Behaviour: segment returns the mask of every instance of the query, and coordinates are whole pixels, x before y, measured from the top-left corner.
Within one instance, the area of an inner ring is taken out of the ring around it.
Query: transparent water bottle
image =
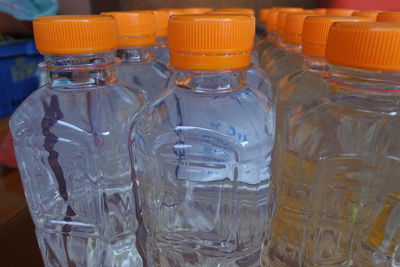
[[[285,31],[285,19],[288,13],[297,12],[301,12],[304,10],[301,8],[292,8],[277,8],[273,10],[269,13],[268,22],[268,32],[273,34],[273,38],[274,44],[272,45],[268,45],[259,53],[260,59],[260,66],[265,70],[267,69],[267,65],[270,63],[271,59],[284,53],[285,49],[284,35]],[[259,50],[260,48],[256,49]]]
[[[263,261],[264,266],[364,266],[371,267],[399,265],[400,231],[400,220],[398,211],[400,186],[398,175],[400,170],[398,141],[400,120],[398,114],[400,107],[400,46],[395,44],[400,44],[400,24],[389,24],[346,22],[335,22],[330,30],[326,50],[326,59],[330,63],[329,76],[329,94],[294,108],[290,116],[281,180],[274,182],[277,186],[277,208],[273,221],[271,233],[266,240],[265,252]]]
[[[273,12],[276,9],[272,8],[271,9],[268,14],[267,18],[266,27],[266,34],[265,38],[262,39],[256,44],[254,49],[257,51],[259,57],[260,65],[264,64],[263,63],[262,58],[263,52],[271,47],[276,45],[277,43],[278,36],[277,36],[275,31],[271,27],[275,25],[270,21],[273,19]]]
[[[47,70],[48,83],[28,97],[12,116],[10,123],[18,164],[30,212],[36,228],[36,234],[44,262],[46,266],[140,266],[141,260],[135,247],[135,235],[137,224],[135,217],[135,199],[132,189],[131,166],[127,159],[129,152],[127,144],[129,129],[142,105],[140,98],[133,94],[125,87],[116,82],[115,77],[116,62],[114,52],[117,47],[117,27],[114,20],[108,16],[56,16],[36,18],[33,23],[37,49],[46,57],[41,67]]]
[[[286,18],[285,31],[285,49],[284,53],[278,56],[267,66],[266,71],[271,77],[272,86],[272,90],[275,96],[279,95],[278,89],[280,80],[284,78],[284,77],[302,69],[304,62],[301,52],[302,49],[301,40],[303,25],[305,19],[310,16],[316,15],[308,12],[307,12],[301,13],[291,13],[287,14]]]
[[[169,15],[168,11],[164,10],[154,10],[156,25],[156,38],[157,36],[156,44],[153,48],[154,54],[155,59],[161,62],[166,65],[170,64],[169,63],[169,52],[167,44],[168,23]]]
[[[246,69],[250,64],[250,55],[253,44],[253,22],[250,16],[236,15],[211,15],[193,16],[187,15],[171,17],[169,24],[169,42],[173,72],[167,92],[149,105],[143,112],[137,122],[132,137],[132,154],[135,166],[136,176],[142,210],[138,219],[140,223],[139,229],[147,229],[147,262],[149,266],[260,266],[260,251],[269,217],[270,201],[270,157],[274,139],[274,111],[272,101],[246,83]]]
[[[304,57],[304,64],[303,68],[290,74],[282,79],[279,84],[277,91],[278,95],[276,100],[277,106],[276,137],[275,145],[273,153],[272,169],[274,179],[279,180],[280,178],[281,165],[284,161],[281,156],[285,150],[288,125],[290,111],[296,106],[308,103],[313,99],[323,96],[328,93],[328,64],[325,59],[325,50],[329,29],[334,22],[339,21],[368,21],[368,19],[346,16],[308,16],[304,22],[302,33],[302,53]]]
[[[112,12],[105,12],[101,14],[113,16],[117,23],[119,36],[118,41],[118,47],[117,56],[122,59],[117,71],[118,79],[128,83],[129,87],[140,88],[148,101],[151,101],[154,97],[163,92],[166,88],[166,84],[169,74],[169,70],[166,65],[158,61],[154,60],[153,48],[156,43],[155,29],[156,29],[154,12],[150,11],[134,10],[136,11]]]

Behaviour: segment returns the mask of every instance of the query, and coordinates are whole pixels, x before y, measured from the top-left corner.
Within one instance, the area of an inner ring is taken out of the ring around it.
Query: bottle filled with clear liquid
[[[130,88],[136,88],[145,96],[146,100],[150,101],[165,90],[169,72],[168,67],[159,61],[155,60],[153,48],[156,43],[156,29],[155,16],[153,11],[143,10],[137,10],[133,11],[113,12],[105,12],[101,14],[112,16],[117,22],[119,38],[117,56],[121,59],[121,63],[117,71],[117,75],[118,79],[127,83]]]
[[[169,12],[165,10],[156,10],[154,11],[156,26],[156,44],[153,49],[155,59],[161,62],[166,65],[170,64],[169,63],[169,52],[167,43],[168,27]]]
[[[178,16],[171,18],[169,26],[169,42],[173,72],[166,93],[150,104],[143,112],[135,125],[131,138],[132,153],[141,206],[141,212],[138,218],[140,229],[146,230],[147,240],[146,263],[151,266],[260,266],[260,252],[269,220],[272,198],[270,192],[270,164],[274,133],[274,111],[272,101],[246,83],[246,67],[250,65],[250,55],[253,44],[253,21],[249,16],[237,15],[204,15],[200,16]],[[221,51],[233,51],[227,55]]]
[[[322,97],[296,107],[291,111],[280,179],[274,183],[277,187],[277,204],[271,231],[266,240],[262,261],[264,266],[364,266],[368,267],[399,266],[400,244],[400,231],[399,198],[400,186],[398,174],[400,170],[398,136],[400,119],[398,115],[400,108],[400,53],[399,46],[394,44],[400,43],[400,26],[396,24],[381,24],[358,22],[335,22],[330,30],[326,50],[326,59],[330,63],[329,76],[329,93]]]
[[[30,212],[35,225],[37,238],[45,266],[140,266],[142,262],[136,249],[135,235],[137,227],[135,212],[135,200],[129,160],[128,139],[129,129],[142,105],[142,99],[117,82],[115,78],[117,63],[115,56],[117,45],[117,27],[114,20],[108,16],[56,16],[38,18],[33,23],[36,46],[45,58],[44,63],[40,66],[47,71],[48,82],[26,99],[12,116],[10,123],[18,164]]]
[[[302,53],[304,57],[304,63],[303,68],[292,73],[281,79],[277,89],[277,106],[276,139],[273,156],[273,165],[282,163],[283,161],[280,157],[286,143],[287,128],[289,119],[288,115],[295,106],[305,104],[316,98],[324,96],[328,91],[328,74],[329,66],[325,59],[325,50],[329,29],[332,24],[337,21],[368,21],[368,19],[354,17],[334,16],[307,16],[302,27]],[[279,173],[276,173],[282,169],[274,166],[274,178],[279,180]]]

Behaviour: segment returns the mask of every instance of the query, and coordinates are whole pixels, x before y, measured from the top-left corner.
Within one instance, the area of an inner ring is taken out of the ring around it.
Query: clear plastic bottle
[[[56,16],[38,18],[33,23],[36,45],[39,51],[46,57],[41,67],[47,69],[48,83],[28,97],[12,116],[10,123],[18,164],[30,212],[36,228],[36,234],[45,266],[141,266],[141,260],[135,247],[135,235],[137,224],[135,217],[135,197],[132,190],[131,166],[128,160],[129,150],[127,145],[129,129],[142,105],[141,99],[133,94],[115,80],[116,61],[114,52],[117,47],[117,27],[114,20],[108,16]]]
[[[161,62],[166,65],[170,64],[169,63],[169,52],[167,44],[168,25],[169,13],[169,12],[165,10],[156,10],[154,11],[156,22],[156,38],[157,36],[156,44],[153,48],[154,54],[155,59]]]
[[[368,21],[369,19],[346,16],[341,17],[333,16],[310,16],[305,19],[302,32],[302,53],[304,57],[304,64],[303,68],[288,75],[281,80],[277,91],[278,95],[276,101],[277,105],[276,138],[273,154],[272,166],[273,176],[276,181],[280,180],[281,165],[284,162],[281,156],[285,150],[288,125],[288,120],[290,120],[289,113],[295,106],[301,105],[309,102],[313,99],[323,96],[328,93],[328,64],[325,59],[325,50],[329,29],[332,24],[337,21]]]
[[[279,95],[278,89],[280,80],[284,78],[284,77],[302,69],[304,64],[303,57],[301,53],[302,48],[301,41],[302,32],[304,21],[307,17],[316,15],[308,12],[302,13],[290,13],[286,16],[285,33],[285,52],[282,54],[276,56],[268,65],[266,69],[267,74],[269,74],[271,78],[272,86],[272,90],[275,97]]]
[[[236,15],[211,15],[197,16],[174,16],[169,23],[169,42],[173,72],[167,92],[152,103],[141,114],[136,124],[132,138],[132,151],[143,217],[139,216],[140,229],[148,229],[147,263],[151,266],[259,266],[261,244],[264,238],[271,200],[269,191],[270,179],[269,167],[274,135],[274,111],[272,101],[245,83],[246,69],[250,63],[250,54],[253,44],[253,23],[250,16]]]
[[[329,93],[306,104],[296,107],[291,111],[281,179],[275,182],[277,189],[277,206],[271,231],[265,243],[264,266],[359,266],[374,267],[399,265],[400,231],[400,216],[398,212],[400,185],[398,175],[400,168],[399,158],[400,152],[398,141],[400,120],[398,114],[400,107],[400,45],[400,32],[400,24],[359,23],[355,22],[335,22],[330,30],[326,51],[326,59],[330,63],[329,76]]]
[[[272,32],[274,36],[272,36],[274,44],[266,47],[259,53],[260,57],[260,66],[266,70],[266,66],[268,65],[272,58],[284,53],[285,49],[284,39],[285,25],[285,19],[288,13],[301,12],[304,10],[301,8],[277,8],[269,13],[268,22],[268,27],[269,33]]]
[[[134,10],[136,11],[113,12],[106,12],[101,14],[113,16],[116,21],[118,28],[119,39],[117,55],[122,60],[117,72],[118,79],[127,83],[129,87],[138,88],[142,91],[148,101],[151,101],[156,96],[165,90],[168,77],[170,72],[166,65],[158,61],[154,60],[153,47],[156,43],[155,31],[156,29],[154,12],[145,10]]]

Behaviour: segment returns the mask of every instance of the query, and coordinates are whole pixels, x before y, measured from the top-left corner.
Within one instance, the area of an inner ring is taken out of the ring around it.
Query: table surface
[[[0,260],[2,267],[14,267],[18,266],[31,267],[38,267],[43,266],[34,231],[34,226],[30,217],[25,198],[18,170],[8,168],[0,165]],[[0,142],[8,132],[8,119],[0,119]]]

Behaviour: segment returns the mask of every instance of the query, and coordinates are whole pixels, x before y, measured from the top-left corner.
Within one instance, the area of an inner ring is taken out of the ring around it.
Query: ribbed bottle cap
[[[299,12],[303,10],[302,8],[294,8],[290,7],[286,8],[282,7],[284,8],[279,8],[273,9],[269,12],[267,22],[267,29],[270,31],[274,31],[276,32],[278,28],[278,15],[280,11],[285,12]]]
[[[381,12],[379,11],[356,11],[352,13],[352,17],[353,16],[361,17],[370,18],[372,22],[375,22],[379,13]]]
[[[212,10],[211,8],[203,7],[194,7],[190,8],[185,8],[183,9],[186,14],[204,14],[208,12],[211,12]]]
[[[330,29],[326,50],[326,58],[329,63],[355,68],[375,71],[392,72],[400,72],[400,24],[378,23],[365,23],[343,22],[335,22]]]
[[[398,23],[400,23],[400,12],[382,12],[378,14],[377,19],[376,21],[379,22]]]
[[[170,64],[175,67],[187,69],[232,69],[244,67],[250,65],[250,56],[253,45],[254,31],[254,24],[252,16],[244,15],[218,15],[210,14],[208,15],[196,15],[174,16],[169,19],[168,33],[170,53]]]
[[[255,16],[255,13],[253,9],[246,8],[242,8],[232,7],[233,8],[228,8],[218,9],[215,11],[228,11],[240,13],[247,15],[251,15]]]
[[[156,32],[155,16],[153,11],[143,10],[136,10],[134,11],[112,12],[104,12],[100,14],[105,15],[113,16],[117,23],[118,29],[118,47],[147,46],[155,44],[156,40],[155,32]]]
[[[302,40],[302,53],[305,55],[319,57],[325,57],[325,50],[328,37],[329,30],[333,23],[338,21],[361,22],[367,22],[371,20],[368,18],[357,17],[349,16],[313,16],[305,19],[303,27]]]
[[[322,15],[325,15],[327,12],[327,8],[316,8],[314,9],[313,9],[315,13]]]
[[[299,10],[293,11],[279,11],[278,15],[277,26],[277,32],[279,35],[283,36],[285,35],[286,25],[286,19],[288,15],[288,14],[301,12],[304,10],[300,9]]]
[[[36,46],[39,51],[44,54],[81,54],[101,52],[117,49],[117,45],[118,35],[116,22],[112,17],[99,15],[74,15],[70,16],[53,16],[36,18],[33,22],[33,28]]]
[[[159,10],[168,12],[169,16],[178,15],[182,15],[186,14],[185,10],[180,8],[161,8],[156,10]]]
[[[350,16],[356,11],[358,11],[359,10],[349,9],[331,8],[328,8],[326,13],[327,15],[338,16]]]
[[[163,10],[155,10],[154,12],[156,23],[156,36],[159,37],[166,37],[168,32],[168,24],[169,14],[167,11]]]
[[[316,16],[316,14],[315,13],[307,12],[302,12],[298,13],[290,13],[286,18],[285,36],[285,40],[290,43],[299,44],[303,43],[302,42],[302,34],[304,21],[307,17],[312,16]]]
[[[261,9],[259,12],[259,18],[261,22],[266,23],[267,23],[268,15],[270,11],[270,9],[268,8],[264,8],[266,9]]]

